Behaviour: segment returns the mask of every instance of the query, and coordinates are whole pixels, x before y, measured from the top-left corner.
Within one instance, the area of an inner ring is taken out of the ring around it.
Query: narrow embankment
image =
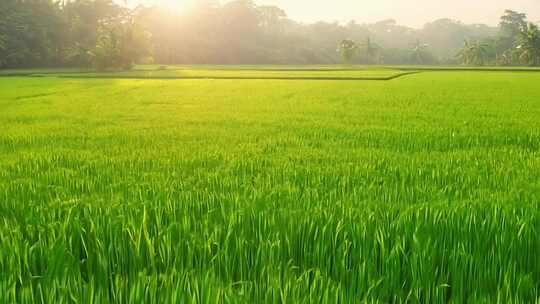
[[[172,69],[159,71],[137,70],[122,72],[106,72],[98,73],[91,71],[85,71],[35,72],[31,71],[27,72],[8,72],[0,73],[0,76],[7,77],[48,77],[82,79],[134,79],[183,80],[204,79],[227,80],[316,80],[349,81],[387,81],[413,74],[418,73],[416,70],[404,71],[384,69],[385,70],[357,70],[335,69],[330,70],[326,69],[293,69],[265,70],[261,69],[247,70],[222,69],[214,70],[199,70]]]
[[[419,73],[415,71],[413,72],[408,72],[400,73],[389,76],[344,77],[308,76],[231,76],[155,76],[109,75],[54,75],[54,77],[61,78],[86,79],[134,79],[149,80],[153,79],[164,80],[194,80],[198,79],[207,80],[280,80],[322,80],[345,81],[387,81],[409,75]],[[32,75],[29,77],[48,77],[44,75]]]

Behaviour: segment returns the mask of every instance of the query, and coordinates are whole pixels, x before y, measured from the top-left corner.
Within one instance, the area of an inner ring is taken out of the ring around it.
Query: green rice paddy
[[[327,68],[265,71],[251,67],[234,70],[203,68],[123,72],[133,76],[183,78],[186,74],[204,77],[289,78],[293,79],[130,79],[114,74],[89,74],[87,80],[34,71],[43,77],[0,77],[0,303],[463,303],[540,303],[540,73],[501,71],[425,71],[386,81],[302,80],[308,77],[388,77],[402,71],[385,69],[345,70]],[[76,71],[63,71],[62,75],[83,77]]]
[[[87,78],[91,77],[98,78],[149,78],[198,79],[202,78],[225,79],[274,79],[278,80],[295,79],[316,80],[320,79],[327,80],[390,80],[409,73],[392,70],[346,70],[318,71],[312,70],[308,71],[296,70],[289,70],[287,71],[281,70],[183,70],[145,71],[141,70],[137,71],[133,71],[109,73],[68,73],[57,76],[63,77],[79,78]]]
[[[30,76],[37,77],[52,76],[62,78],[81,78],[144,79],[262,79],[287,80],[291,79],[316,80],[390,80],[413,73],[414,70],[403,71],[381,67],[373,68],[361,66],[246,66],[167,66],[162,69],[158,66],[138,66],[134,70],[109,72],[103,73],[88,70],[66,69],[49,70],[45,69],[10,70],[0,71],[0,76]]]

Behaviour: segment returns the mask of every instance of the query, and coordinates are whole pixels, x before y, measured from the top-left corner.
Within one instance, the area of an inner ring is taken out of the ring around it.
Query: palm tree
[[[488,56],[488,45],[482,43],[465,40],[463,47],[457,55],[460,59],[464,65],[483,65],[486,63]]]
[[[522,62],[531,66],[540,64],[540,32],[537,25],[529,23],[527,27],[519,34],[518,41],[519,45],[515,48],[519,51],[519,57]]]
[[[426,57],[427,49],[429,45],[427,44],[423,44],[418,40],[417,39],[412,50],[412,58],[414,63],[420,64],[424,64],[426,61]]]
[[[464,45],[462,48],[455,57],[459,58],[463,65],[470,65],[472,61],[472,49],[470,44],[468,40],[466,40],[464,41]]]
[[[7,40],[3,34],[0,34],[0,50],[4,50],[5,49],[5,45]]]
[[[499,65],[505,66],[509,66],[513,64],[518,61],[519,54],[517,53],[518,49],[509,49],[500,54],[496,55],[496,63]]]
[[[368,64],[376,63],[380,63],[382,62],[382,58],[381,49],[378,45],[372,42],[370,37],[368,36],[365,42],[359,46],[360,51],[363,55],[364,62]]]
[[[349,64],[352,60],[354,56],[357,52],[358,51],[358,47],[356,43],[352,40],[346,39],[339,44],[337,52],[338,51],[341,55],[344,63]]]
[[[6,50],[7,40],[7,38],[2,34],[0,34],[0,67],[1,67],[3,63],[3,59],[5,55],[3,52]]]

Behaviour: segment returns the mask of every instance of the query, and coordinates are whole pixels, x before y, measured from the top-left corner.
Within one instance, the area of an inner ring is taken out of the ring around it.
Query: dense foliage
[[[99,69],[106,68],[129,68],[132,64],[150,54],[149,34],[140,27],[140,11],[119,6],[111,0],[87,0],[65,1],[60,2],[48,0],[25,1],[19,0],[1,0],[0,5],[0,66],[11,67],[40,66],[94,66]]]
[[[390,81],[152,80],[29,78],[0,78],[0,303],[536,303],[540,295],[540,204],[540,96],[538,72],[425,72]],[[274,71],[216,71],[213,73],[270,73]]]
[[[394,20],[386,20],[372,24],[359,24],[355,22],[344,24],[321,22],[303,25],[287,18],[286,12],[277,7],[256,5],[250,0],[228,1],[221,5],[219,1],[199,0],[191,10],[181,13],[158,7],[126,7],[110,0],[72,0],[68,1],[46,0],[1,0],[0,5],[0,67],[43,66],[86,66],[128,68],[134,61],[149,61],[151,56],[155,62],[165,64],[195,64],[280,63],[284,64],[337,63],[345,59],[348,63],[433,64],[464,64],[537,65],[539,61],[538,31],[534,24],[528,25],[524,14],[509,11],[502,17],[499,28],[478,24],[468,25],[449,19],[441,19],[427,24],[419,30],[398,25]],[[357,47],[354,52],[344,53],[340,46],[342,41],[353,41]]]
[[[466,40],[463,47],[458,54],[460,61],[466,65],[521,65],[536,66],[540,64],[540,32],[537,25],[526,21],[526,15],[512,11],[506,11],[504,15],[501,17],[500,30],[497,36],[481,40]]]

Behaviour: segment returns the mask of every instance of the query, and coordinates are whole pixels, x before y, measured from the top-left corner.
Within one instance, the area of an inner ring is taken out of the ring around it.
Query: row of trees
[[[298,23],[288,18],[285,11],[277,7],[256,5],[252,0],[232,0],[222,4],[217,0],[198,0],[192,9],[182,13],[158,7],[130,7],[118,4],[126,2],[109,0],[0,0],[0,67],[47,66],[94,66],[98,68],[129,68],[137,61],[149,61],[151,56],[154,62],[162,64],[246,64],[263,63],[286,64],[320,64],[342,62],[374,64],[380,63],[397,64],[526,64],[540,64],[538,57],[538,28],[533,24],[527,23],[525,15],[509,11],[502,17],[500,26],[468,25],[449,19],[442,19],[426,24],[421,30],[399,25],[393,20],[386,20],[372,24],[361,24],[354,22],[346,24],[322,22],[311,24]]]
[[[355,41],[348,39],[342,41],[338,47],[337,51],[341,54],[344,63],[352,63],[356,56],[358,56],[361,62],[365,64],[380,64],[384,62],[384,57],[382,53],[382,48],[378,45],[372,42],[369,36],[365,41],[361,43],[356,43]]]
[[[540,31],[538,25],[528,21],[525,14],[507,10],[501,19],[498,31],[490,35],[477,39],[465,38],[462,48],[456,53],[455,57],[459,63],[466,65],[502,65],[506,66],[515,65],[523,65],[536,66],[540,65]],[[372,43],[369,36],[364,44],[348,39],[343,40],[338,47],[338,51],[341,55],[343,62],[350,63],[356,60],[365,63],[381,63],[383,50],[380,46]],[[431,51],[430,44],[416,40],[409,51],[410,58],[408,62],[416,64],[431,64],[443,62],[450,63],[457,63],[451,60],[438,60]]]
[[[457,55],[461,62],[466,65],[503,65],[507,66],[514,65],[523,65],[536,66],[540,65],[540,31],[537,25],[531,22],[527,22],[527,15],[511,11],[506,11],[505,15],[501,19],[500,30],[497,36],[487,38],[483,40],[466,40],[463,47]]]
[[[216,1],[199,0],[195,9],[179,18],[175,12],[153,9],[148,10],[146,22],[147,28],[153,35],[154,59],[161,63],[216,63],[235,64],[240,63],[313,64],[340,63],[343,59],[341,49],[336,53],[336,46],[339,42],[347,40],[352,41],[357,45],[355,55],[347,60],[353,63],[426,64],[459,64],[456,55],[465,39],[481,40],[497,34],[498,28],[480,24],[469,25],[449,19],[442,19],[426,24],[421,30],[399,25],[393,20],[385,20],[371,24],[362,24],[352,21],[346,24],[323,22],[304,24],[296,22],[288,18],[286,12],[276,6],[260,6],[249,0],[233,0],[221,5]]]

